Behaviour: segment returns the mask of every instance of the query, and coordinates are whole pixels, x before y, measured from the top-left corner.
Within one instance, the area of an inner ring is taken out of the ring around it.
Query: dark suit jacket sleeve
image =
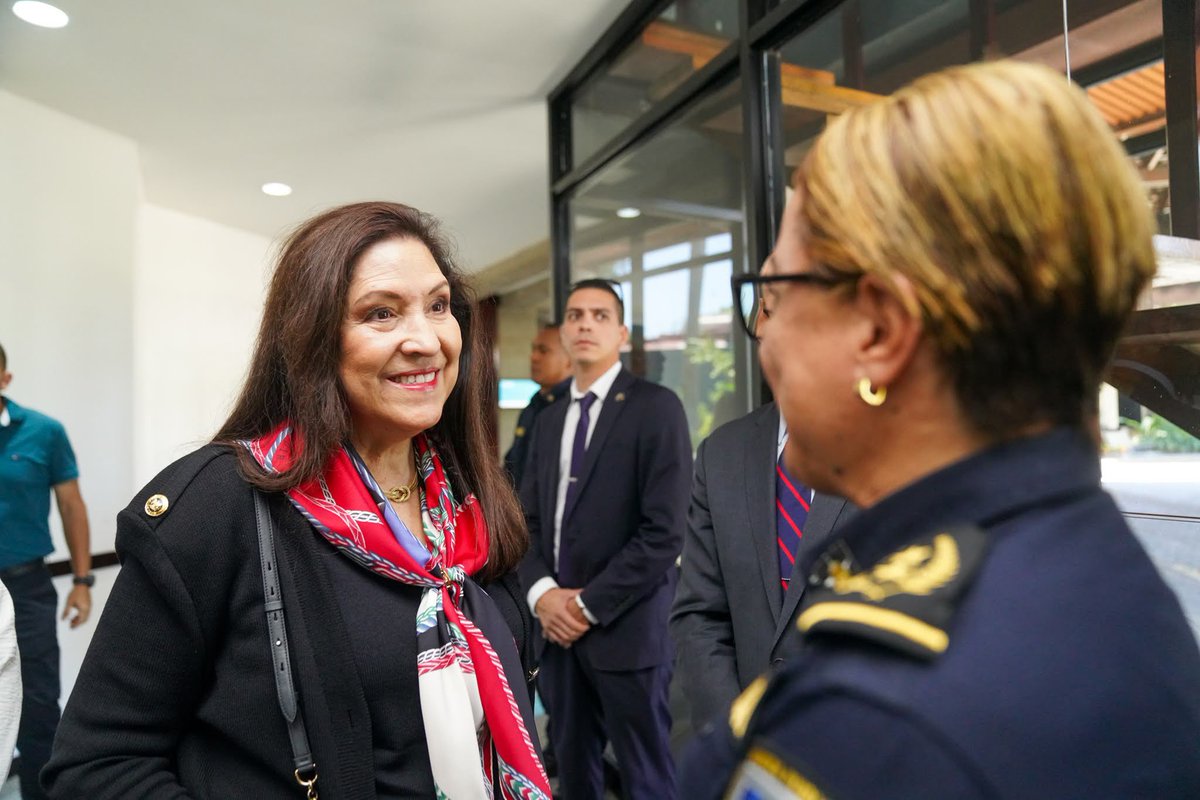
[[[544,437],[546,414],[541,414],[534,423],[532,432],[528,434],[529,440],[519,494],[529,534],[530,547],[518,569],[522,591],[527,592],[533,584],[542,578],[554,575],[551,566],[545,559],[542,536],[553,535],[553,519],[541,520],[541,498],[538,477],[542,467],[541,462],[546,456],[540,452],[544,448],[540,440]]]
[[[690,702],[694,726],[697,730],[726,710],[739,691],[731,614],[710,511],[706,472],[709,440],[705,440],[698,448],[681,563],[680,581],[672,610],[670,628],[678,653],[677,670]]]
[[[638,416],[627,423],[640,426],[637,439],[640,518],[637,530],[622,548],[583,589],[582,600],[601,625],[607,625],[656,588],[668,570],[674,569],[682,544],[691,472],[691,441],[685,413],[679,398],[670,390],[654,387],[653,401],[638,409]]]

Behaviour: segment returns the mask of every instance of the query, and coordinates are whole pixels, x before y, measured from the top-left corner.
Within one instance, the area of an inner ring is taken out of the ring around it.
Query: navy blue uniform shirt
[[[801,650],[777,673],[750,686],[731,708],[729,723],[708,729],[693,745],[684,762],[680,797],[773,798],[1200,798],[1200,653],[1179,604],[1101,486],[1095,446],[1080,432],[1059,429],[1041,436],[999,445],[926,477],[860,513],[815,567],[797,626],[803,637]]]
[[[504,466],[511,478],[515,487],[520,487],[528,454],[529,437],[537,417],[544,409],[558,400],[569,395],[569,389],[572,379],[568,378],[551,388],[548,392],[540,390],[533,395],[527,405],[520,413],[514,433],[514,437],[511,447],[504,457]]]

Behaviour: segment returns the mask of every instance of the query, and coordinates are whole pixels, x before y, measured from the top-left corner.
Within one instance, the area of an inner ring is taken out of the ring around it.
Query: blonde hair
[[[917,294],[909,312],[920,317],[952,378],[961,406],[980,431],[1001,436],[1038,419],[1079,425],[1090,406],[1118,336],[1155,269],[1152,221],[1147,200],[1125,153],[1083,92],[1050,68],[1015,62],[994,62],[953,68],[926,76],[878,103],[855,110],[832,123],[809,154],[797,177],[806,199],[801,208],[809,257],[839,273],[906,276]]]

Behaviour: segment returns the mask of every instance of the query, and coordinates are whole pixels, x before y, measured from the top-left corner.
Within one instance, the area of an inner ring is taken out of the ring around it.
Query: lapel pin
[[[620,392],[616,394],[615,399],[617,402],[623,402],[625,398],[625,394],[622,392]]]

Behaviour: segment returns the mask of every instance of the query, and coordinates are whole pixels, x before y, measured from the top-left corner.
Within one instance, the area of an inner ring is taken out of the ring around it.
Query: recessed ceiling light
[[[279,182],[269,182],[262,185],[261,189],[263,193],[272,196],[281,197],[286,196],[291,194],[292,188],[287,184]]]
[[[24,21],[37,26],[49,28],[63,28],[69,23],[69,17],[65,12],[53,5],[35,0],[19,0],[12,5],[12,12]]]
[[[623,219],[633,219],[639,217],[642,213],[639,208],[631,207],[625,207],[617,210],[616,215]]]

